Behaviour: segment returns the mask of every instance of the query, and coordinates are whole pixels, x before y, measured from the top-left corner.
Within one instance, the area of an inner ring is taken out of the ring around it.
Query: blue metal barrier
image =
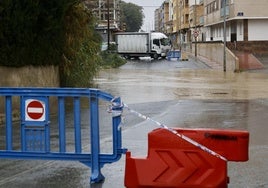
[[[126,149],[122,149],[121,130],[119,126],[121,122],[121,113],[118,113],[112,117],[113,148],[111,154],[104,154],[100,152],[99,107],[99,99],[106,101],[114,101],[113,110],[118,112],[122,111],[120,98],[115,98],[111,95],[97,89],[51,88],[0,88],[0,96],[4,99],[5,109],[5,122],[6,130],[4,135],[6,140],[5,149],[0,150],[0,158],[31,159],[60,160],[72,160],[79,161],[87,166],[91,167],[91,175],[90,179],[91,183],[99,182],[105,179],[100,170],[104,164],[118,161],[122,154],[126,153]],[[85,152],[82,147],[81,126],[81,99],[85,97],[89,104],[89,114],[90,140],[91,152]],[[66,111],[65,106],[67,98],[72,98],[73,102],[74,136],[74,151],[66,152]],[[50,105],[50,98],[55,98],[58,104],[58,151],[51,151],[51,138]],[[15,149],[13,141],[14,132],[12,115],[13,111],[12,102],[12,98],[19,98],[20,104],[20,136],[20,147]]]
[[[173,60],[171,59],[179,60],[181,56],[181,52],[178,50],[171,50],[173,51],[169,51],[167,55],[168,62],[169,61]]]

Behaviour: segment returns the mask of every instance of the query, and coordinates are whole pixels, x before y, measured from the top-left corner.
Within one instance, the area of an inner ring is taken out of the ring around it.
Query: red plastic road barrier
[[[162,187],[177,188],[227,188],[229,180],[227,173],[227,162],[206,152],[184,140],[165,129],[156,129],[148,134],[148,154],[147,158],[133,158],[129,151],[126,156],[125,179],[125,186],[128,188]],[[247,131],[226,130],[204,129],[175,129],[175,130],[225,157],[229,161],[248,161],[248,156],[249,134]]]

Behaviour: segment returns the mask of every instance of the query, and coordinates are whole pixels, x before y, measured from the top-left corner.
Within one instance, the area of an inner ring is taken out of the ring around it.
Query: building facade
[[[199,0],[168,0],[170,1],[165,1],[160,8],[163,12],[164,10],[167,19],[162,23],[164,30],[159,30],[162,32],[166,33],[172,39],[174,48],[175,47],[180,47],[187,43],[191,42],[194,39],[202,40],[202,37],[195,37],[194,33],[201,33],[199,31],[201,27],[201,25],[203,26],[203,20],[202,23],[200,17],[202,17],[202,21],[203,19],[203,0],[201,5]],[[195,9],[197,12],[197,14],[195,14]],[[197,25],[198,29],[195,29]],[[165,5],[164,7],[163,5],[164,3]]]
[[[161,25],[160,17],[161,9],[159,8],[155,10],[154,13],[154,30],[156,31],[160,31],[160,23]]]
[[[254,54],[259,54],[268,53],[268,36],[266,35],[266,31],[268,28],[268,12],[262,7],[268,7],[268,0],[259,0],[254,3],[250,0],[204,0],[205,14],[205,25],[204,23],[205,31],[206,41],[223,41],[225,34],[227,43],[229,49],[239,51],[243,51],[250,52]],[[224,33],[224,11],[225,13],[226,32]]]
[[[121,27],[120,22],[120,11],[119,6],[120,0],[86,0],[85,3],[90,9],[98,20],[98,25],[96,26],[96,30],[100,33],[102,37],[104,42],[108,42],[108,37],[111,42],[112,40],[112,33],[113,33],[121,29],[123,29],[123,24]],[[108,25],[109,22],[109,27]]]
[[[187,43],[191,43],[193,41],[223,41],[225,36],[228,43],[228,47],[240,50],[246,50],[245,47],[250,46],[256,46],[256,43],[263,44],[267,44],[268,38],[266,32],[268,28],[268,11],[263,7],[268,7],[268,0],[259,0],[253,3],[252,0],[169,0],[168,4],[169,16],[169,20],[162,23],[167,28],[164,32],[168,35],[171,36],[173,41],[180,46]],[[265,48],[264,46],[260,46],[257,48]],[[226,17],[224,22],[224,13]],[[225,22],[226,26],[224,29],[224,24]],[[224,32],[225,28],[226,32]]]
[[[159,30],[160,32],[167,33],[168,26],[169,16],[169,0],[165,0],[162,4],[159,10],[160,10],[160,16],[159,14],[160,20],[160,25],[159,23],[160,27]]]
[[[268,0],[259,0],[253,4],[251,0],[226,0],[225,10],[226,14],[226,36],[227,40],[232,42],[237,41],[257,41],[268,40],[268,36],[264,33],[268,28],[268,11],[262,7],[268,7]],[[205,12],[206,40],[223,40],[223,31],[224,9],[224,0],[204,0]]]

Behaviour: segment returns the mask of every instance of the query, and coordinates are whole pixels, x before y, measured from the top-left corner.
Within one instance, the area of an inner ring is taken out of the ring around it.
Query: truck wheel
[[[128,55],[123,56],[126,58],[124,59],[130,59],[132,58]]]
[[[154,56],[151,58],[155,59],[158,59],[159,57],[157,53],[155,53],[151,56]]]

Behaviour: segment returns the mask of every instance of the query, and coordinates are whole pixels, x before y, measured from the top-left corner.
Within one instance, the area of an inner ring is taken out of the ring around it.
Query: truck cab
[[[155,59],[157,59],[159,57],[166,57],[169,50],[171,50],[171,42],[169,38],[164,34],[159,32],[152,32],[151,35],[151,53],[152,51],[151,57]]]

